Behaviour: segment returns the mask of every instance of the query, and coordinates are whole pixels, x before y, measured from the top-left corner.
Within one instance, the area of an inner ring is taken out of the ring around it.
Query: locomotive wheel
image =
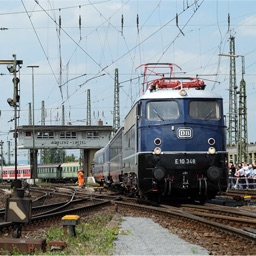
[[[149,201],[151,205],[158,206],[159,206],[159,205],[161,201],[161,195],[157,193],[153,193],[155,194],[151,194],[146,197],[148,201]]]
[[[207,196],[199,196],[199,198],[195,199],[195,202],[197,202],[201,205],[204,205],[205,204],[207,200]]]

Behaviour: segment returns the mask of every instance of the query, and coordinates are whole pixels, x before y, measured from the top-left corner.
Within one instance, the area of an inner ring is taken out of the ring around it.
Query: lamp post
[[[247,106],[246,97],[247,99],[246,92],[246,83],[244,79],[245,69],[245,59],[243,55],[239,55],[229,54],[220,53],[219,56],[233,57],[236,58],[241,57],[242,63],[242,77],[240,83],[240,88],[239,92],[236,93],[239,94],[239,104],[238,113],[239,117],[238,128],[238,141],[237,146],[238,158],[238,162],[240,163],[244,161],[244,162],[248,162],[248,140],[247,119]]]
[[[36,165],[37,155],[35,151],[35,122],[34,105],[34,68],[39,68],[39,66],[37,65],[28,65],[27,68],[31,68],[32,70],[32,136],[33,150],[32,157],[33,155],[32,164],[32,171],[31,175],[34,180],[34,185],[35,183],[35,179],[37,176],[37,170]]]

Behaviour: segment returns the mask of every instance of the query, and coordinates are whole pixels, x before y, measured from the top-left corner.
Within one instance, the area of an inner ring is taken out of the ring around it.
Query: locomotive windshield
[[[219,102],[214,100],[192,100],[189,105],[189,113],[190,117],[194,119],[213,120],[219,120],[220,118],[220,109]]]
[[[146,116],[148,120],[161,121],[167,120],[176,119],[179,117],[179,110],[178,105],[176,101],[150,101],[152,102],[148,102],[146,106]]]

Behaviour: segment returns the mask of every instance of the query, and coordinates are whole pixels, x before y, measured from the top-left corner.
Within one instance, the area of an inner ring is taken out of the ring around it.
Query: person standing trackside
[[[79,187],[83,187],[84,183],[84,172],[81,168],[78,172],[78,185]]]
[[[231,164],[229,171],[229,177],[228,188],[232,189],[233,187],[234,189],[235,182],[235,178],[236,166],[235,168],[234,164]]]

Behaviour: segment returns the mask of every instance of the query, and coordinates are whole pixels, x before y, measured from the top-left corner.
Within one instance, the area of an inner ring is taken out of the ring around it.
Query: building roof
[[[88,131],[112,131],[114,127],[110,126],[98,125],[91,126],[81,125],[80,126],[76,125],[52,125],[34,125],[36,126],[30,125],[25,125],[17,127],[17,132],[21,132],[32,131],[32,130],[37,131],[54,131],[52,132],[61,131],[73,131],[77,132]]]

